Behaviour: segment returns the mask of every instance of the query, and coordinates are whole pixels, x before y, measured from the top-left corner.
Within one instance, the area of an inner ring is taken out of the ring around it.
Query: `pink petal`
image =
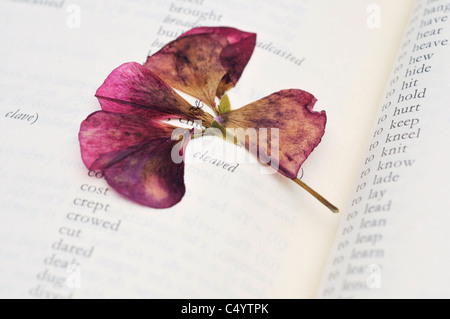
[[[166,138],[170,136],[174,128],[173,126],[156,121],[149,120],[148,118],[135,115],[112,113],[104,111],[100,111],[92,114],[81,124],[79,135],[82,157],[85,164],[89,169],[104,169],[111,161],[111,155],[115,152],[135,147],[148,140],[160,138]]]
[[[179,141],[173,141],[169,138],[164,139],[155,139],[143,144],[133,152],[125,151],[116,154],[117,161],[104,170],[105,177],[110,186],[124,196],[137,203],[154,208],[169,208],[180,202],[185,193],[184,174],[184,161],[179,164],[175,164],[172,160],[171,155],[172,149]]]
[[[124,64],[116,69],[110,74],[101,87],[97,90],[96,95],[100,103],[103,110],[118,113],[133,114],[150,118],[162,118],[179,117],[191,119],[195,119],[189,112],[192,106],[157,76],[146,68],[139,64],[133,62]]]
[[[194,29],[184,34],[155,54],[149,57],[145,66],[160,77],[170,85],[201,100],[210,106],[215,107],[215,96],[221,98],[224,93],[235,85],[241,76],[253,52],[256,42],[256,34],[243,32],[232,28],[207,28],[203,27]]]
[[[268,143],[259,143],[255,149],[259,150],[259,158],[267,162],[271,154],[270,149],[274,147],[279,148],[279,160],[277,164],[279,167],[279,172],[290,178],[296,178],[300,167],[317,145],[319,144],[324,133],[326,122],[326,115],[324,111],[320,112],[314,112],[313,107],[317,100],[310,93],[299,90],[284,90],[257,101],[242,108],[222,115],[224,121],[224,125],[228,128],[241,128],[245,130],[252,128],[256,129],[259,137],[259,128],[279,128],[279,144],[268,136]],[[241,142],[246,144],[246,147],[252,150],[254,145],[250,144],[243,134],[236,134]]]

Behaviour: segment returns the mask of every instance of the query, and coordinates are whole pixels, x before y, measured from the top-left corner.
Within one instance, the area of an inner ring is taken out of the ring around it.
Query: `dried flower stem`
[[[334,213],[339,213],[339,209],[333,205],[327,200],[306,184],[304,182],[297,178],[291,180],[295,181],[294,182],[303,188],[318,200],[328,208]]]

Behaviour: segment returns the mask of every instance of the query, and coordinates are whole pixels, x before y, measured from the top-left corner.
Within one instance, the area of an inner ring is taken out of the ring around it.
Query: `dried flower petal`
[[[135,147],[146,141],[153,139],[170,137],[175,127],[158,121],[150,120],[145,117],[135,115],[114,113],[103,111],[99,111],[90,115],[81,125],[79,137],[83,161],[89,169],[102,169],[108,166],[114,157],[110,155],[115,152]]]
[[[222,80],[217,90],[217,96],[220,100],[225,93],[225,92],[235,86],[240,78],[254,51],[256,44],[256,34],[252,33],[243,32],[237,29],[228,27],[198,27],[187,32],[180,37],[198,34],[217,34],[226,37],[229,43],[228,47],[225,47],[220,57],[222,65],[226,68],[227,74]]]
[[[175,117],[180,117],[195,120],[195,118],[189,111],[192,106],[157,76],[142,65],[133,62],[124,64],[113,71],[108,77],[96,93],[103,110],[118,113],[133,114],[149,118],[156,119]]]
[[[169,208],[180,202],[185,193],[184,174],[184,161],[179,164],[175,164],[172,160],[171,156],[172,150],[179,141],[173,141],[169,138],[151,140],[143,145],[137,150],[130,154],[127,150],[121,152],[117,152],[116,157],[120,159],[104,170],[105,177],[110,186],[123,195],[140,204],[155,208]]]
[[[223,27],[215,28],[202,27],[194,29],[184,34],[155,54],[149,57],[144,66],[160,77],[170,85],[201,100],[215,109],[215,96],[221,98],[224,93],[235,85],[241,76],[253,52],[256,42],[256,34],[243,32],[236,29]]]
[[[154,208],[167,208],[173,206],[181,200],[185,193],[184,178],[184,162],[177,164],[173,162],[171,155],[172,150],[179,141],[171,141],[171,135],[175,127],[158,121],[152,121],[145,117],[127,114],[120,114],[101,111],[92,114],[82,123],[79,136],[83,160],[86,166],[90,169],[103,171],[110,186],[120,193],[135,202]]]
[[[271,154],[270,149],[279,148],[279,172],[292,179],[297,177],[298,171],[303,163],[309,155],[320,142],[325,130],[326,120],[325,112],[313,112],[313,107],[317,100],[309,93],[299,90],[285,90],[274,94],[241,108],[222,115],[224,121],[224,125],[228,128],[241,128],[245,130],[253,128],[257,130],[258,137],[260,128],[279,128],[279,142],[277,146],[270,136],[268,136],[268,143],[259,143],[259,137],[257,147],[252,147],[241,131],[236,137],[250,150],[259,150],[260,159],[267,163]]]

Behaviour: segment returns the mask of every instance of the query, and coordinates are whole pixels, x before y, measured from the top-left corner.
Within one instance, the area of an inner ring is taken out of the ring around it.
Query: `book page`
[[[406,33],[379,112],[350,203],[343,217],[319,293],[319,297],[368,298],[419,298],[436,297],[447,298],[450,294],[448,269],[450,265],[448,227],[449,220],[445,200],[450,186],[449,181],[450,173],[448,165],[449,116],[448,105],[450,87],[448,76],[450,70],[449,51],[450,28],[449,24],[450,2],[442,0],[432,1],[422,0],[417,3]]]
[[[230,162],[226,169],[205,162],[194,153],[195,141],[187,149],[185,177],[187,192],[185,198],[172,209],[156,210],[134,204],[117,194],[107,184],[101,172],[87,171],[81,160],[78,136],[80,123],[91,113],[101,108],[93,94],[113,69],[126,62],[144,62],[147,56],[188,29],[199,25],[228,26],[258,33],[258,46],[239,83],[229,94],[233,108],[239,107],[283,89],[297,88],[309,91],[319,99],[315,109],[327,111],[328,125],[323,141],[304,165],[300,174],[304,180],[339,207],[346,202],[355,166],[361,154],[368,124],[372,120],[408,16],[412,1],[379,1],[375,7],[371,1],[351,0],[338,4],[334,1],[149,1],[59,1],[2,0],[0,4],[1,47],[0,52],[1,161],[0,176],[3,183],[0,199],[2,210],[0,253],[0,297],[56,298],[129,297],[216,298],[313,297],[339,220],[312,197],[283,176],[262,174],[260,164]],[[213,156],[216,138],[207,150]]]

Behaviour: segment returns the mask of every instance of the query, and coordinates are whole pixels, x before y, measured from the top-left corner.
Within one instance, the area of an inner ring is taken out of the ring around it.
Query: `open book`
[[[1,160],[0,297],[58,298],[123,297],[180,298],[223,298],[450,297],[448,268],[450,263],[446,200],[449,183],[448,153],[449,129],[449,75],[450,0],[424,0],[266,1],[160,0],[36,1],[2,0],[0,14]],[[100,107],[93,94],[112,70],[125,62],[139,62],[188,29],[199,25],[233,27],[258,34],[257,47],[238,85],[229,94],[234,109],[283,89],[295,88],[309,91],[319,99],[314,109],[327,111],[328,121],[324,138],[302,167],[301,178],[342,210],[340,215],[333,215],[314,198],[281,175],[260,174],[261,164],[245,163],[228,170],[206,162],[188,150],[186,172],[187,193],[183,201],[171,209],[159,210],[135,205],[109,188],[101,172],[88,171],[81,161],[78,136],[80,122]]]

